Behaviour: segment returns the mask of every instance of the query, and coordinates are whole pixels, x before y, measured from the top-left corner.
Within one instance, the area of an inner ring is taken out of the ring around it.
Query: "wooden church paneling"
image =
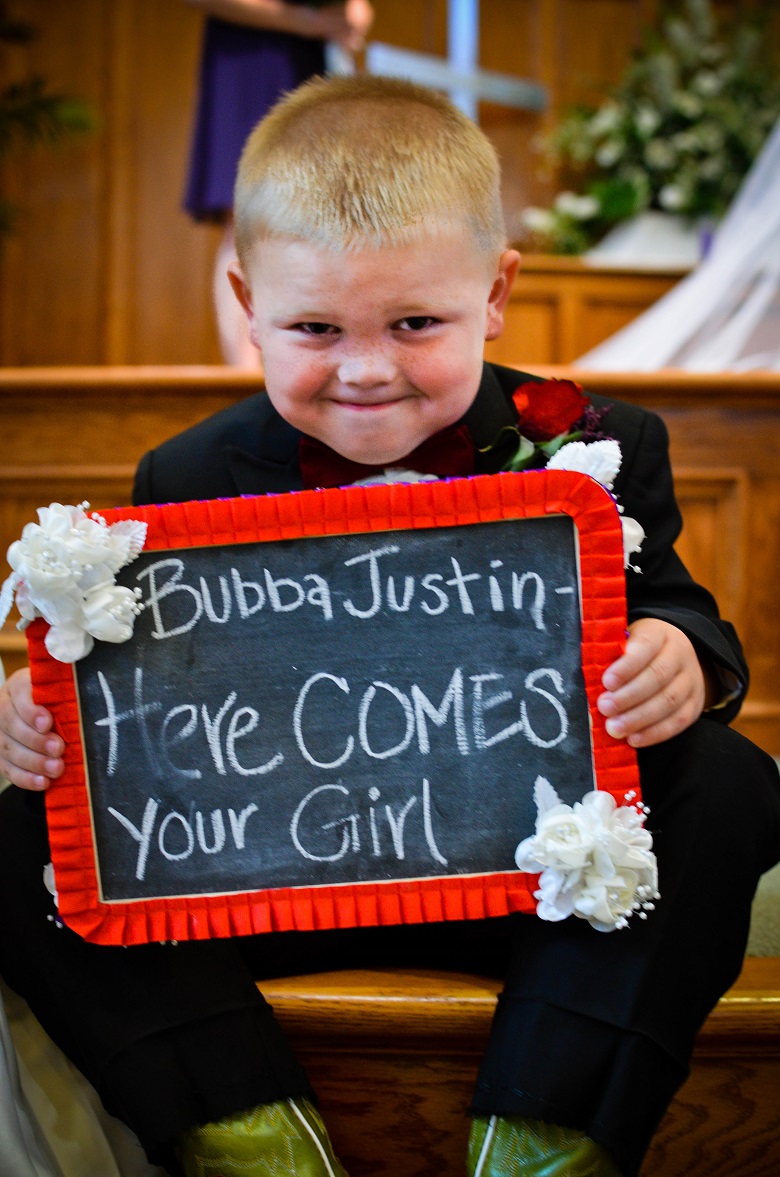
[[[37,72],[55,90],[88,98],[98,114],[99,126],[93,133],[64,141],[56,150],[20,148],[5,158],[0,171],[4,193],[20,208],[15,229],[0,247],[0,363],[8,365],[217,363],[220,359],[211,309],[211,269],[219,230],[193,223],[180,208],[188,155],[202,16],[180,0],[9,0],[9,12],[34,24],[41,36],[29,47],[2,46],[2,66],[10,78]],[[502,156],[510,231],[522,204],[548,198],[555,184],[539,178],[535,139],[564,101],[591,97],[616,79],[652,3],[644,0],[482,0],[479,59],[485,67],[522,75],[547,86],[552,104],[546,116],[482,106],[481,121]],[[446,0],[375,0],[376,19],[372,38],[438,54],[446,52]],[[572,358],[551,352],[540,358],[550,361]]]

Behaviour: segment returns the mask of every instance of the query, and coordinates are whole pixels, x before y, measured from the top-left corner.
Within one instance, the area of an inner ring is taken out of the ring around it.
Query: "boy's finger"
[[[659,692],[659,683],[653,672],[646,668],[640,673],[614,689],[602,693],[597,700],[598,709],[604,716],[612,716],[629,711],[650,699]]]
[[[678,713],[628,736],[627,743],[634,748],[650,747],[667,741],[686,729],[692,723],[692,718],[685,719]]]
[[[54,776],[61,774],[63,765],[62,754],[64,750],[64,744],[60,737],[52,736],[47,739],[40,737],[33,737],[40,742],[34,747],[29,737],[18,741],[6,732],[0,736],[0,759],[9,766],[39,775]]]
[[[631,624],[629,636],[623,653],[604,673],[602,681],[607,690],[615,690],[638,674],[658,657],[667,641],[671,626],[651,618],[642,618]]]
[[[50,786],[51,781],[48,777],[23,771],[12,766],[5,766],[0,759],[0,774],[6,777],[11,784],[28,791],[43,792]]]
[[[29,670],[10,676],[6,685],[10,699],[16,712],[28,726],[40,733],[45,733],[51,730],[53,720],[50,712],[33,701]]]
[[[607,732],[615,738],[629,738],[629,742],[633,743],[633,736],[645,736],[651,730],[659,730],[662,726],[667,733],[665,739],[687,727],[697,717],[695,697],[684,679],[678,678],[664,693],[656,693],[638,705],[623,712],[616,712],[609,716],[605,725]]]
[[[50,712],[33,701],[32,690],[29,668],[17,672],[10,677],[5,685],[5,691],[12,710],[31,728],[40,733],[45,733],[51,730],[53,720]],[[7,726],[8,721],[7,717],[8,707],[3,708],[3,720]]]
[[[607,718],[605,726],[608,734],[614,738],[621,739],[628,737],[665,720],[670,713],[661,700],[653,698],[629,710],[616,713]]]
[[[48,787],[50,781],[58,778],[64,770],[64,762],[61,758],[35,752],[28,747],[10,740],[5,740],[0,757],[0,772],[18,787],[40,791]]]
[[[622,655],[606,669],[602,677],[602,683],[607,690],[614,691],[633,679],[649,666],[657,655],[658,649],[655,643],[651,643],[644,639],[636,639],[630,638]]]
[[[26,722],[22,716],[12,708],[5,708],[0,725],[0,754],[13,763],[22,763],[16,759],[16,751],[20,748],[39,756],[58,759],[63,755],[65,746],[62,737],[50,730],[48,723],[44,731],[40,731]]]
[[[657,657],[646,663],[638,661],[615,663],[605,671],[602,680],[610,699],[614,701],[614,710],[625,710],[658,693],[663,692],[679,673],[679,668],[670,660]]]
[[[615,690],[605,692],[597,699],[597,705],[601,713],[607,717],[627,712],[650,700],[657,698],[664,701],[670,710],[680,705],[690,692],[690,684],[681,667],[676,666],[671,660],[656,659]]]

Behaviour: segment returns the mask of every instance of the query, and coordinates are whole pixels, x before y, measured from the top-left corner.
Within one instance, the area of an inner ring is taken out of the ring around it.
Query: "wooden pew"
[[[468,1127],[465,1114],[495,1004],[497,983],[468,975],[390,970],[381,973],[344,972],[263,982],[261,988],[278,1013],[317,1089],[336,1150],[352,1177],[454,1177],[463,1173]],[[718,1004],[699,1035],[690,1077],[673,1102],[648,1153],[641,1177],[775,1177],[780,1171],[780,958],[748,958],[740,981]]]

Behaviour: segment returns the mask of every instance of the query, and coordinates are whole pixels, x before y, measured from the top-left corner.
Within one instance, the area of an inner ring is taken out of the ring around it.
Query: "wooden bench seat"
[[[497,983],[470,975],[401,970],[375,972],[345,971],[262,982],[262,991],[273,1005],[315,1084],[338,1153],[353,1177],[462,1177],[468,1129],[465,1114],[479,1058],[486,1040],[498,990]],[[776,1177],[780,1172],[780,958],[748,958],[740,980],[713,1011],[698,1039],[691,1076],[673,1103],[650,1150],[642,1177]]]

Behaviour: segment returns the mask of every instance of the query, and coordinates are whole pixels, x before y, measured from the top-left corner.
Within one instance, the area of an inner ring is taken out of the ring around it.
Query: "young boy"
[[[32,703],[28,676],[19,672],[0,693],[0,768],[17,787],[0,797],[0,971],[29,1002],[44,1026],[97,1087],[107,1107],[133,1127],[153,1159],[188,1174],[343,1174],[310,1101],[313,1093],[254,984],[258,978],[315,969],[400,964],[503,972],[506,980],[470,1110],[474,1118],[467,1165],[472,1177],[567,1174],[571,1177],[632,1177],[671,1097],[684,1079],[695,1034],[712,1006],[740,972],[756,879],[780,856],[780,799],[774,762],[724,724],[735,714],[748,679],[737,639],[706,591],[692,581],[672,549],[680,528],[662,422],[637,408],[593,397],[595,407],[611,406],[603,428],[622,445],[622,467],[614,491],[647,533],[636,571],[627,571],[630,635],[623,655],[605,671],[599,704],[611,735],[636,747],[658,855],[662,898],[647,920],[619,933],[602,936],[581,920],[550,923],[531,916],[426,926],[301,933],[121,949],[92,946],[53,924],[40,869],[48,861],[41,792],[61,773],[63,745],[47,712]],[[244,152],[235,195],[239,264],[230,276],[263,359],[267,389],[144,455],[136,475],[135,502],[166,502],[344,484],[392,467],[426,474],[434,438],[437,476],[498,472],[506,462],[501,431],[518,421],[511,393],[526,376],[482,362],[483,341],[497,337],[519,258],[504,243],[497,160],[484,135],[442,97],[403,82],[351,77],[307,84],[283,101],[255,130]]]

